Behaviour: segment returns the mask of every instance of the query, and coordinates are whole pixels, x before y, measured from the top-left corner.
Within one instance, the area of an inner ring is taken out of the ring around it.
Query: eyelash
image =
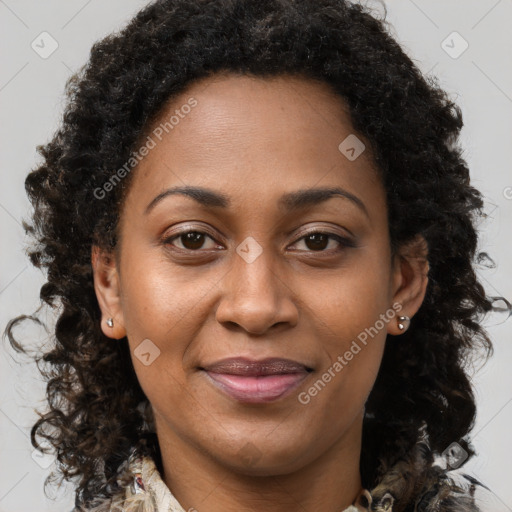
[[[340,245],[337,249],[331,250],[324,249],[316,251],[312,250],[308,251],[299,250],[298,252],[326,253],[339,252],[346,248],[353,248],[357,245],[351,240],[342,236],[326,231],[324,231],[317,229],[305,233],[294,242],[296,243],[304,239],[309,236],[318,234],[321,235],[325,235],[332,239],[336,240]],[[189,229],[177,233],[164,239],[163,242],[166,245],[170,245],[179,251],[191,253],[196,253],[201,252],[201,249],[194,250],[192,249],[181,248],[173,246],[172,242],[180,237],[189,233],[193,233],[205,235],[215,241],[213,237],[207,232],[195,229]]]

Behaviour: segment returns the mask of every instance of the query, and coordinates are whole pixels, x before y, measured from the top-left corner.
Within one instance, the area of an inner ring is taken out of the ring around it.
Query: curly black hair
[[[91,250],[93,244],[110,251],[117,246],[119,213],[136,168],[100,201],[95,194],[132,155],[144,134],[166,103],[195,81],[221,71],[263,77],[294,75],[326,82],[348,105],[354,129],[368,140],[386,190],[392,251],[421,234],[428,243],[429,280],[425,300],[400,343],[387,343],[380,371],[366,406],[360,469],[364,487],[376,487],[389,467],[408,458],[420,435],[428,436],[429,446],[424,467],[411,463],[395,505],[399,512],[415,499],[432,459],[456,440],[473,456],[468,436],[475,421],[475,401],[466,363],[477,354],[491,355],[493,346],[480,321],[493,307],[492,297],[487,296],[476,275],[477,221],[483,214],[483,196],[470,185],[469,171],[457,141],[463,124],[461,111],[432,76],[425,77],[388,32],[387,22],[362,5],[340,0],[156,0],[139,12],[123,29],[94,44],[88,63],[66,83],[67,103],[60,127],[50,142],[37,148],[44,161],[29,173],[24,184],[34,209],[32,223],[23,226],[35,241],[28,252],[32,264],[47,271],[47,280],[40,290],[41,306],[33,315],[22,315],[10,321],[5,331],[15,351],[27,352],[12,334],[16,325],[29,318],[40,323],[37,314],[44,305],[59,309],[50,348],[38,355],[36,363],[46,362],[48,409],[31,428],[31,443],[38,448],[37,435],[53,445],[63,481],[79,477],[75,503],[87,505],[100,496],[109,497],[119,488],[118,469],[133,448],[139,446],[161,463],[156,434],[151,431],[152,413],[134,371],[126,338],[114,344],[100,329],[101,314],[93,286]]]

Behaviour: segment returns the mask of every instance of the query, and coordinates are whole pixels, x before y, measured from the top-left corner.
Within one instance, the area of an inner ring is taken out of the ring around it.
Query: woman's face
[[[284,474],[349,446],[359,446],[364,405],[378,372],[387,333],[398,334],[397,314],[413,315],[421,304],[426,283],[407,259],[391,260],[385,191],[373,165],[368,142],[355,133],[342,101],[323,84],[290,76],[268,79],[221,74],[196,83],[166,107],[148,133],[146,156],[138,164],[121,214],[118,260],[104,263],[94,256],[96,291],[104,314],[102,327],[106,335],[117,339],[127,335],[136,374],[153,409],[160,443],[174,453],[196,454],[248,474]],[[109,316],[114,318],[113,329],[104,324]]]

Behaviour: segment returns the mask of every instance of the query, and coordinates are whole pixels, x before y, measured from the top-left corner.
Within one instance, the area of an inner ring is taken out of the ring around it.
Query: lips
[[[304,380],[312,369],[301,363],[287,359],[277,358],[270,358],[258,361],[244,358],[232,358],[222,360],[201,368],[214,386],[232,398],[240,402],[253,403],[271,402],[288,394]]]
[[[244,358],[232,358],[222,360],[203,368],[207,371],[217,373],[235,375],[253,376],[276,375],[281,374],[302,373],[311,370],[306,366],[293,360],[278,358],[268,358],[263,360],[257,361]]]

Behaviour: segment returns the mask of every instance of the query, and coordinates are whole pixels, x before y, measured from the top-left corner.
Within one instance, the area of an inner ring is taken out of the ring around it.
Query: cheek
[[[352,417],[362,407],[374,384],[381,362],[387,334],[387,323],[394,321],[395,311],[390,307],[389,270],[386,266],[386,258],[374,258],[368,253],[368,258],[360,257],[355,265],[348,267],[337,275],[325,281],[325,286],[318,286],[318,293],[309,296],[308,307],[312,314],[316,337],[320,340],[320,348],[323,354],[324,365],[311,385],[299,399],[302,404],[310,406],[315,409],[315,416],[329,418],[330,421],[341,422],[346,415],[339,415],[340,409]]]
[[[135,344],[137,340],[153,337],[159,344],[175,343],[184,338],[183,333],[197,325],[198,318],[202,313],[202,302],[215,285],[215,281],[208,273],[196,271],[190,267],[186,270],[180,269],[173,265],[162,256],[157,254],[142,255],[137,258],[137,253],[132,253],[125,263],[123,271],[127,277],[123,281],[123,300],[122,306],[125,324],[129,339]]]
[[[349,306],[340,309],[340,307],[324,308],[317,319],[318,333],[324,363],[310,383],[298,396],[298,401],[304,407],[308,417],[313,418],[321,424],[327,425],[326,429],[334,437],[345,429],[349,423],[359,415],[373,387],[380,367],[386,339],[385,323],[379,318],[383,310],[379,301],[368,300],[357,307]]]
[[[158,401],[158,396],[165,394],[167,398],[182,386],[185,380],[183,361],[191,340],[195,339],[207,313],[204,305],[216,282],[204,275],[199,279],[191,279],[191,273],[174,271],[169,263],[156,258],[151,264],[147,258],[137,257],[135,252],[124,262],[124,274],[122,306],[124,321],[134,368],[141,386],[149,399]],[[146,262],[143,266],[138,264],[139,260]]]
[[[313,321],[319,330],[318,334],[322,337],[325,342],[324,347],[333,360],[350,346],[351,341],[359,337],[364,339],[364,333],[371,329],[374,337],[382,342],[386,335],[386,325],[379,321],[381,317],[390,307],[391,290],[389,286],[390,274],[386,258],[379,258],[369,252],[358,254],[353,263],[328,277],[316,285],[317,293],[304,295],[307,299],[308,309],[312,313]],[[304,282],[305,293],[308,288],[308,283]],[[380,333],[375,336],[374,326]]]

